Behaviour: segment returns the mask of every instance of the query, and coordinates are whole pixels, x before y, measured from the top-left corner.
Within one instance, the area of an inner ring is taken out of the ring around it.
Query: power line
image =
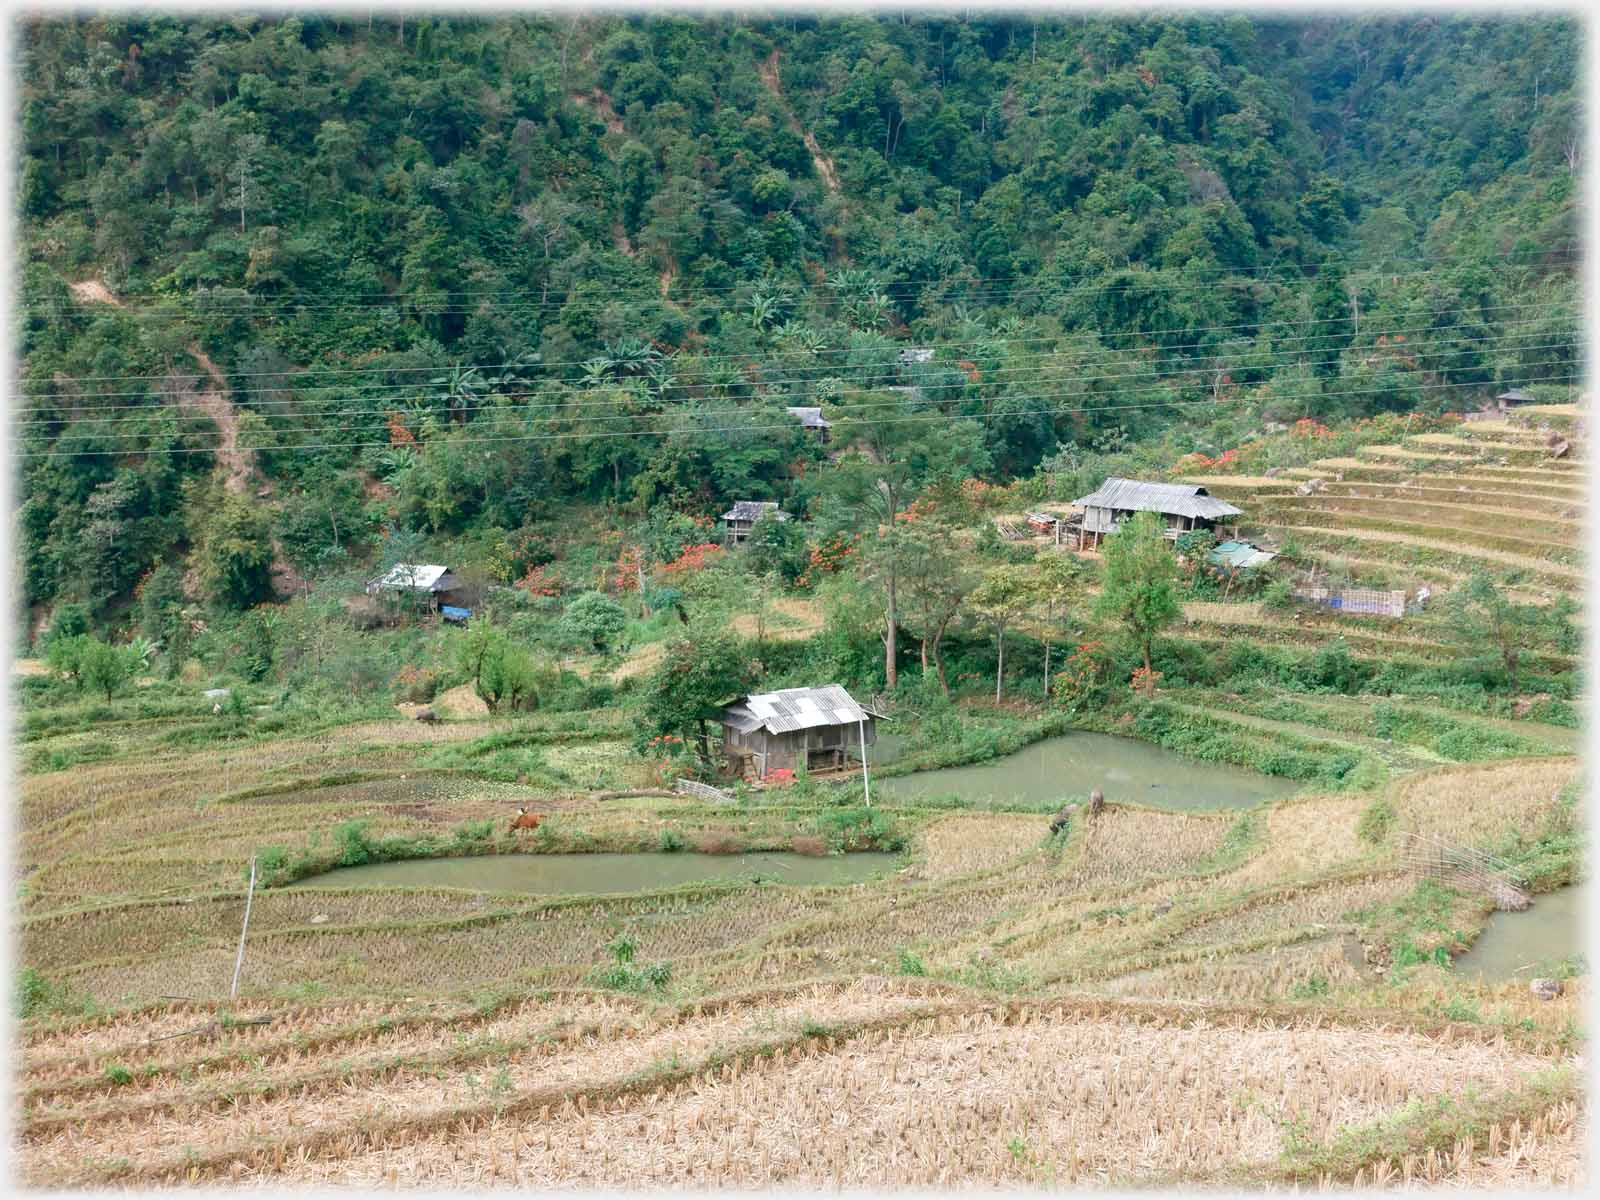
[[[561,392],[504,392],[479,404],[461,405],[448,410],[453,414],[491,412],[496,414],[615,409],[634,397],[589,397],[549,403],[506,403],[521,397],[539,398]],[[38,413],[17,423],[25,430],[69,421],[73,426],[115,426],[141,424],[148,418],[166,418],[181,421],[210,422],[215,418],[210,413],[180,410],[178,405],[164,404],[132,407],[129,416],[67,419]],[[1243,363],[1146,370],[1123,370],[1103,375],[1077,374],[1076,382],[1130,382],[1140,380],[1160,381],[1194,375],[1210,376],[1227,371],[1264,369],[1293,360],[1283,357],[1274,362]],[[1403,354],[1413,362],[1448,357],[1480,342],[1498,342],[1498,338],[1410,343]],[[377,417],[400,415],[393,406],[378,408],[338,408],[275,413],[285,419]],[[1046,381],[1054,372],[1038,367],[992,373],[1017,376],[1000,382],[1016,387]],[[1577,345],[1572,340],[1538,344],[1519,343],[1516,348],[1519,352],[1557,351]],[[826,406],[835,413],[854,409],[893,406],[898,400],[855,404],[836,402]],[[143,437],[148,431],[141,430],[130,433],[103,431],[91,435],[97,437]],[[1525,370],[1538,366],[1567,364],[1566,358],[1535,364],[1518,364]],[[273,430],[274,434],[315,431],[316,426]],[[647,402],[672,403],[661,396],[637,398]],[[988,399],[1016,399],[1008,395]],[[1137,362],[1129,367],[1151,365]]]
[[[1072,331],[1057,335],[1034,334],[1014,337],[987,337],[939,343],[947,350],[1063,340],[1086,336],[1127,338],[1229,331],[1243,329],[1257,330],[1257,336],[1269,329],[1358,324],[1358,316],[1347,316],[1238,323],[1226,325],[1189,326],[1127,332],[1091,330]],[[279,377],[297,372],[320,375],[378,373],[401,374],[504,370],[531,365],[512,362],[493,364],[458,364],[417,367],[296,368],[292,370],[234,373],[235,378]],[[158,384],[174,377],[170,371],[162,375],[71,376],[72,383],[144,381]],[[762,355],[759,351],[683,356],[697,364],[738,360],[743,364]],[[1568,301],[1531,301],[1493,306],[1501,313],[1540,308],[1552,312],[1567,306]],[[1406,314],[1412,318],[1435,317],[1482,312],[1477,306],[1460,306]],[[811,353],[817,356],[868,353],[877,348],[845,347],[824,348]],[[530,364],[539,369],[585,366],[600,356],[587,359]],[[1103,353],[1139,354],[1157,347],[1101,347]],[[1162,349],[1204,349],[1214,347],[1209,341],[1170,345]],[[1297,334],[1280,340],[1336,337],[1330,330],[1319,334]],[[95,393],[102,398],[148,394],[143,391]],[[12,398],[31,398],[43,393],[24,391]],[[881,349],[886,352],[901,345],[889,340]],[[301,389],[281,387],[256,389],[265,392]],[[384,384],[369,386],[399,389],[406,384]],[[186,372],[178,378],[201,378],[201,374]],[[1428,328],[1420,326],[1393,332],[1407,332]],[[663,356],[659,361],[671,362],[675,356]],[[826,370],[820,365],[809,370]],[[778,348],[766,354],[784,352]]]
[[[1079,379],[1122,381],[1145,378],[1204,376],[1267,369],[1296,362],[1312,350],[1265,352],[1232,361],[1218,360],[1190,366],[1166,366],[1194,361],[1180,356],[1100,364],[1115,369],[1103,374],[1078,374]],[[73,421],[96,426],[141,421],[153,414],[171,412],[177,419],[209,420],[208,414],[192,412],[182,400],[173,400],[142,404],[107,406],[58,405],[55,409],[28,409],[16,422],[24,428]],[[398,411],[397,406],[419,398],[417,392],[408,388],[394,394],[352,397],[352,403],[323,408],[309,408],[317,401],[261,400],[252,402],[252,410],[268,417],[383,416]],[[1503,341],[1520,353],[1577,346],[1575,339],[1531,344],[1510,333],[1481,338],[1435,338],[1405,343],[1403,355],[1412,360],[1443,357]],[[529,390],[510,390],[476,397],[480,402],[454,406],[456,414],[504,408],[504,402],[521,398],[530,401],[552,396],[569,397],[557,403],[513,405],[517,408],[576,408],[617,404],[620,400],[594,394],[573,398],[570,388],[558,387]],[[1049,375],[1057,366],[1046,353],[1024,356],[1022,365],[989,371],[983,384],[1018,384],[1035,377]],[[641,398],[661,402],[695,398],[691,396],[667,397],[667,392],[688,392],[705,384],[671,384]],[[853,377],[849,382],[855,388],[883,386],[901,377],[898,370],[884,374]],[[809,385],[818,381],[800,376],[744,383],[748,386],[777,388]],[[85,417],[79,414],[115,411],[126,415],[115,417]],[[784,401],[794,397],[775,395],[769,398]],[[362,403],[382,405],[370,408],[354,407]],[[625,383],[615,389],[627,392]]]
[[[883,418],[879,423],[892,424],[966,420],[988,421],[1031,415],[1093,414],[1143,409],[1233,406],[1260,399],[1256,397],[1238,397],[1228,400],[1170,401],[1073,407],[1055,407],[974,414],[942,413]],[[651,429],[461,437],[451,440],[456,445],[585,440],[646,436],[678,437],[726,433],[748,433],[795,429],[793,423],[680,429]],[[14,451],[18,458],[123,457],[215,453],[216,446],[150,449]],[[1296,393],[1271,397],[1276,401],[1314,400],[1355,395],[1389,395],[1396,391],[1443,390],[1484,386],[1476,382],[1456,383],[1423,383],[1376,389]],[[236,447],[242,452],[293,453],[316,450],[391,449],[394,445],[387,441],[306,443],[287,445],[260,444]],[[1577,382],[1581,375],[1556,376],[1550,382]],[[1082,396],[1083,392],[1058,392],[1047,396]],[[661,414],[669,416],[692,416],[705,414]],[[1568,365],[1564,362],[1532,365]]]

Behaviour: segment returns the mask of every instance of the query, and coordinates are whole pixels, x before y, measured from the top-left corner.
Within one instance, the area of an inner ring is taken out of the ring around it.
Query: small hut
[[[861,707],[839,684],[747,695],[722,708],[723,746],[731,774],[759,781],[778,769],[792,771],[802,766],[813,772],[849,767],[855,750],[875,742],[875,722],[881,715]]]
[[[774,501],[749,501],[742,500],[734,502],[733,508],[723,514],[721,519],[724,523],[724,540],[736,544],[747,539],[755,523],[764,517],[785,522],[791,518]]]
[[[410,600],[418,607],[434,611],[446,604],[459,608],[461,581],[445,565],[397,563],[382,575],[367,582],[365,589],[367,596],[379,596],[394,601]]]
[[[1518,406],[1537,402],[1535,397],[1517,388],[1512,388],[1496,396],[1495,401],[1502,412]]]
[[[1224,518],[1243,515],[1241,509],[1210,496],[1201,485],[1148,482],[1112,477],[1106,479],[1096,491],[1073,502],[1084,509],[1085,514],[1079,537],[1079,549],[1083,548],[1087,535],[1092,535],[1097,547],[1107,534],[1114,533],[1125,519],[1138,512],[1160,513],[1165,526],[1164,535],[1173,541],[1183,533],[1196,529],[1212,529]]]
[[[821,407],[798,407],[792,406],[787,408],[787,412],[798,419],[803,427],[814,434],[819,444],[827,444],[830,440],[831,423],[822,417]]]

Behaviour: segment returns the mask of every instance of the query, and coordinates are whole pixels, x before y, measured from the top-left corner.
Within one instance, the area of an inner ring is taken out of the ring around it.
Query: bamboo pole
[[[246,936],[253,897],[253,893],[256,876],[256,858],[253,854],[250,863],[251,870],[247,900],[238,948],[230,995],[230,1000],[236,997],[244,953]]]

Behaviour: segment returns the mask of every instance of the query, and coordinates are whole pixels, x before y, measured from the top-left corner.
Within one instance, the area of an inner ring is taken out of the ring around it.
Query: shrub
[[[905,836],[891,816],[882,809],[863,807],[844,808],[826,812],[818,819],[818,831],[826,841],[832,852],[872,850],[899,851],[907,844]]]
[[[682,851],[685,846],[685,841],[681,834],[675,829],[669,827],[662,829],[659,839],[659,848],[662,852],[673,853]]]
[[[568,605],[559,622],[559,629],[565,638],[602,653],[606,651],[627,625],[626,613],[616,601],[601,592],[588,592],[578,596]]]
[[[335,842],[339,849],[338,862],[340,866],[361,865],[371,861],[373,848],[366,832],[367,822],[358,820],[351,820],[338,825],[334,830]]]
[[[1380,797],[1366,807],[1358,820],[1356,831],[1359,838],[1372,845],[1381,845],[1388,839],[1397,819],[1397,813],[1391,804],[1385,799]]]

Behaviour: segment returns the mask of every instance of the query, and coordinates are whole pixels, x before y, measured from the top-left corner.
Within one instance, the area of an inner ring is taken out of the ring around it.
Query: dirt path
[[[625,132],[625,126],[617,113],[609,96],[605,91],[597,87],[588,93],[574,91],[569,95],[573,102],[583,107],[594,109],[611,132],[620,134]]]
[[[224,374],[196,342],[185,347],[210,380],[210,387],[196,389],[194,377],[171,373],[163,383],[164,390],[182,410],[203,414],[217,426],[219,437],[215,450],[217,469],[228,492],[242,497],[255,488],[257,495],[270,495],[271,485],[257,474],[253,449],[239,446],[237,409],[229,398],[229,388]],[[291,595],[305,586],[303,578],[286,559],[280,542],[275,536],[272,543],[274,555],[270,570],[274,590],[281,596]],[[121,308],[123,303],[100,280],[91,279],[68,284],[72,294],[80,301],[106,304]]]
[[[216,449],[217,462],[227,489],[234,494],[244,494],[250,485],[255,469],[253,452],[239,447],[237,411],[227,396],[228,388],[224,375],[196,342],[186,348],[210,378],[213,386],[206,390],[192,391],[180,383],[176,398],[182,407],[199,411],[215,422],[219,432],[219,443]]]
[[[782,109],[791,129],[800,135],[812,158],[816,171],[830,192],[837,194],[842,191],[833,160],[822,151],[814,135],[810,130],[802,128],[782,94],[779,72],[780,53],[776,48],[758,68],[763,83]]]

